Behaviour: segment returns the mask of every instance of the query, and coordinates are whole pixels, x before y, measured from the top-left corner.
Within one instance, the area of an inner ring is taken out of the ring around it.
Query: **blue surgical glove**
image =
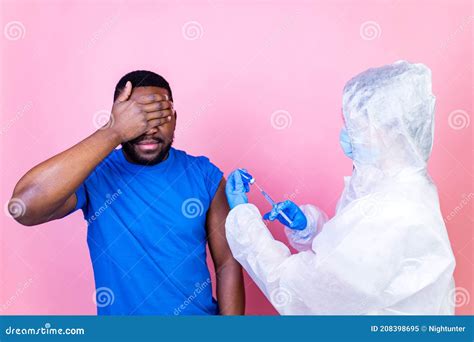
[[[226,194],[229,205],[232,210],[236,205],[248,203],[248,199],[246,193],[250,191],[250,186],[248,177],[242,177],[242,171],[246,172],[246,169],[237,169],[232,172],[229,176],[226,185]]]
[[[274,221],[276,219],[284,225],[292,229],[299,230],[305,229],[307,225],[307,221],[306,217],[300,208],[293,202],[289,200],[279,203],[273,207],[272,211],[267,213],[262,217],[266,220]],[[291,223],[287,222],[285,218],[279,213],[281,210],[285,213],[292,222]]]
[[[352,146],[351,142],[346,129],[344,128],[343,128],[340,133],[339,141],[345,155],[351,159],[353,159]]]

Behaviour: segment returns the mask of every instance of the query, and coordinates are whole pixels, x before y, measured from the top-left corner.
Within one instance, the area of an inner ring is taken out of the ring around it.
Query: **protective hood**
[[[337,211],[341,210],[349,203],[359,198],[376,192],[387,183],[391,183],[413,177],[429,179],[426,168],[433,144],[434,124],[434,110],[435,98],[431,89],[431,70],[422,64],[413,64],[402,60],[392,64],[366,70],[353,78],[344,86],[343,99],[343,113],[344,123],[351,146],[354,168],[352,176],[346,181],[346,186],[337,206]]]
[[[433,141],[435,97],[432,93],[431,78],[431,70],[422,64],[412,64],[405,61],[399,61],[392,64],[377,68],[372,68],[354,77],[346,84],[343,94],[343,113],[345,124],[352,146],[354,166],[357,170],[368,169],[377,170],[387,175],[394,175],[408,168],[423,171],[426,167],[426,163],[430,155]]]

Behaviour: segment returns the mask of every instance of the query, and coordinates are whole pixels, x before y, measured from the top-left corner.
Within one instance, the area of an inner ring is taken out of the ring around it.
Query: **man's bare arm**
[[[119,143],[118,137],[107,129],[97,131],[84,140],[67,150],[39,164],[25,174],[18,182],[13,192],[12,198],[21,201],[25,211],[20,215],[12,213],[17,221],[25,225],[35,225],[62,217],[71,211],[76,204],[75,191],[93,170]]]
[[[216,271],[217,285],[217,297],[220,315],[243,315],[245,311],[245,298],[243,278],[241,266],[233,257],[227,242],[225,234],[225,221],[229,211],[229,207],[225,193],[225,179],[222,179],[220,183],[210,207],[207,217],[207,228],[209,247]]]
[[[99,163],[120,143],[138,137],[152,127],[168,122],[167,118],[172,112],[167,100],[163,95],[155,94],[144,96],[136,101],[129,100],[132,90],[132,86],[129,81],[112,108],[113,121],[69,149],[39,164],[25,174],[19,181],[14,189],[11,201],[20,201],[21,213],[11,212],[12,216],[20,223],[28,226],[42,223],[65,216],[75,207],[77,200],[75,191]],[[147,112],[143,109],[146,104],[150,108],[152,103],[162,103]]]

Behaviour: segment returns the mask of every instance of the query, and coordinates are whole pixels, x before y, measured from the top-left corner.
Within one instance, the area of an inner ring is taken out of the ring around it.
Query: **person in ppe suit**
[[[283,222],[290,244],[300,252],[293,255],[285,244],[274,239],[265,224],[256,206],[247,202],[248,181],[238,169],[231,174],[227,183],[226,194],[232,209],[226,220],[226,235],[234,257],[239,261],[280,314],[343,315],[430,315],[454,313],[454,288],[453,273],[455,262],[439,205],[437,190],[427,172],[427,162],[431,152],[433,140],[435,98],[431,90],[431,73],[427,66],[400,61],[393,64],[368,70],[356,76],[346,84],[343,94],[343,111],[344,125],[340,141],[346,155],[353,159],[353,176],[345,178],[345,187],[337,205],[335,216],[330,221],[322,211],[311,205],[298,206],[289,200],[279,204],[263,218]],[[291,219],[291,225],[281,216],[281,210]]]

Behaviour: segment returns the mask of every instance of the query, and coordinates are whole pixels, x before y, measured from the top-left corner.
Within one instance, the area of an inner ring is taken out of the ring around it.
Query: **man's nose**
[[[146,131],[145,135],[147,135],[147,136],[156,134],[158,132],[158,128],[157,127],[153,127],[151,128],[147,131]]]

